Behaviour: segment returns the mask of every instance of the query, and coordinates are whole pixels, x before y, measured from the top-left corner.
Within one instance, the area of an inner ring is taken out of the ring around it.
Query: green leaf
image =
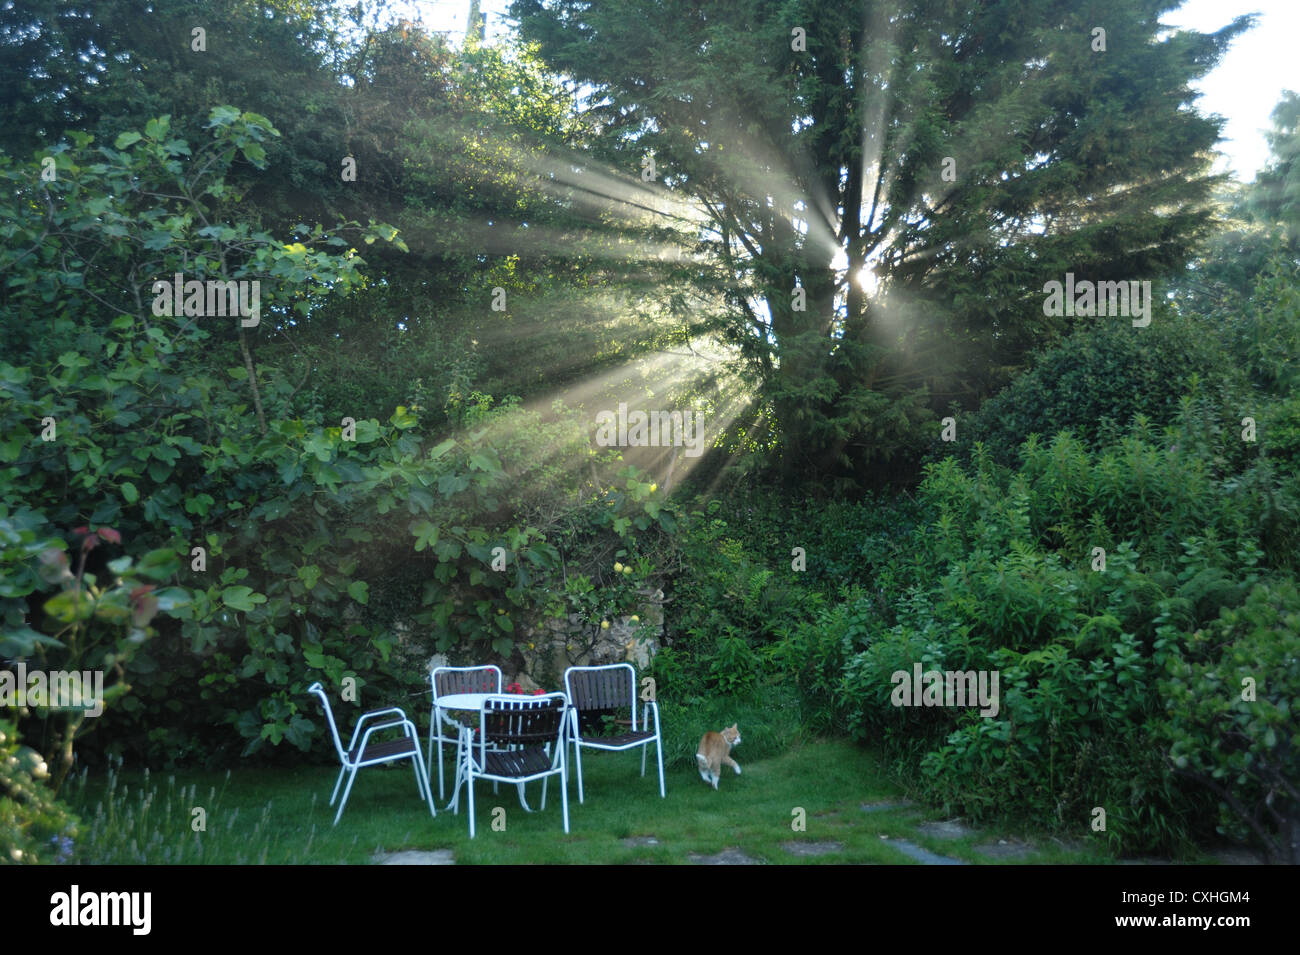
[[[441,457],[450,450],[455,447],[456,443],[455,439],[446,439],[430,451],[428,455],[428,461],[434,461]]]
[[[129,131],[120,134],[116,139],[114,145],[116,149],[122,150],[139,141],[143,138],[141,134],[137,132]]]
[[[235,610],[247,612],[254,610],[256,604],[264,603],[268,600],[265,595],[253,592],[248,586],[232,586],[222,591],[222,602],[227,606]]]
[[[416,535],[415,551],[423,551],[428,547],[436,544],[438,540],[439,530],[438,526],[429,521],[425,520],[414,524],[411,531]]]
[[[85,593],[74,589],[65,591],[45,602],[44,611],[60,623],[68,624],[78,620],[88,620],[93,616],[95,607],[92,599]]]
[[[364,581],[355,581],[348,586],[347,591],[349,595],[354,600],[364,605],[368,603],[368,583]]]
[[[14,628],[8,628],[0,633],[0,657],[21,659],[32,655],[38,645],[48,647],[61,648],[65,645],[59,640],[31,629],[25,625]]]
[[[138,574],[154,580],[166,580],[179,571],[180,567],[180,561],[178,557],[173,551],[166,549],[157,549],[148,553],[142,557],[136,569]]]
[[[469,464],[471,469],[487,472],[500,471],[499,467],[495,462],[490,454],[484,451],[475,451],[469,457]]]
[[[128,504],[135,504],[139,499],[139,493],[133,483],[129,482],[124,482],[121,486],[122,495]]]
[[[209,118],[208,127],[223,126],[228,126],[238,119],[240,115],[239,109],[229,106],[217,106],[212,109],[209,114]]]

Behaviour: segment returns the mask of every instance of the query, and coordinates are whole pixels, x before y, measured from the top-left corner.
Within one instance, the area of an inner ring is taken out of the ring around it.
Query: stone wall
[[[663,593],[657,590],[643,592],[643,604],[639,613],[610,619],[608,628],[601,628],[572,613],[567,619],[552,618],[534,627],[523,627],[516,635],[514,651],[508,659],[491,653],[492,660],[470,659],[455,651],[450,654],[435,653],[429,662],[429,668],[447,665],[472,665],[493,663],[501,668],[505,683],[518,682],[526,693],[536,690],[563,691],[563,673],[570,666],[591,666],[628,662],[640,673],[647,668],[660,647],[663,636]]]

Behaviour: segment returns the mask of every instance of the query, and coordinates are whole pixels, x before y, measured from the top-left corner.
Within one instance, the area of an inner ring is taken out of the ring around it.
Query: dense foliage
[[[664,638],[653,663],[670,765],[689,768],[700,733],[739,722],[750,759],[777,753],[806,733],[843,734],[884,751],[915,793],[952,811],[1103,840],[1114,852],[1178,852],[1225,834],[1292,863],[1300,824],[1295,704],[1300,687],[1300,258],[1296,253],[1296,98],[1276,110],[1272,161],[1254,186],[1217,186],[1203,166],[1218,124],[1184,107],[1190,86],[1244,26],[1155,37],[1164,2],[1103,3],[1115,55],[1093,56],[1082,13],[1065,11],[1059,31],[1010,28],[1053,4],[869,4],[865,22],[842,4],[645,4],[515,3],[528,42],[455,44],[373,6],[302,0],[168,4],[45,0],[0,6],[0,98],[19,104],[0,138],[0,651],[4,665],[103,672],[105,714],[35,703],[0,717],[0,861],[64,860],[79,823],[55,797],[76,761],[99,768],[123,756],[160,768],[327,756],[327,739],[307,685],[351,686],[362,709],[395,704],[423,717],[432,655],[522,672],[538,634],[569,628],[572,655],[663,594]],[[592,413],[642,398],[646,407],[708,409],[710,454],[697,463],[666,447],[604,447],[592,442]],[[1042,313],[1041,282],[1065,273],[1157,280],[1151,325],[1104,317],[1071,327]],[[998,710],[897,704],[894,675],[915,668],[998,674]],[[191,314],[159,306],[155,282],[257,283],[259,314]],[[187,46],[193,17],[208,21],[208,50]]]
[[[1041,288],[1068,272],[1103,280],[1155,279],[1180,269],[1195,242],[1210,230],[1206,149],[1218,137],[1214,122],[1187,108],[1193,79],[1216,62],[1248,17],[1211,34],[1161,32],[1159,15],[1176,3],[1156,0],[1093,3],[1086,9],[1046,3],[734,2],[707,11],[694,1],[516,0],[511,9],[546,60],[589,88],[584,108],[607,129],[603,148],[630,170],[652,160],[669,196],[691,196],[703,209],[707,279],[725,295],[730,309],[726,328],[759,391],[789,487],[824,478],[844,487],[863,484],[866,468],[904,476],[918,451],[916,433],[955,396],[969,406],[1033,348],[1063,332],[1061,320],[1044,318]],[[1093,28],[1100,22],[1107,26],[1100,48]]]

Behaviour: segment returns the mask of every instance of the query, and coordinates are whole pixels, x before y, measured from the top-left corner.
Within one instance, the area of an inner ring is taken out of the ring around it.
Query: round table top
[[[481,710],[484,701],[490,697],[503,697],[516,700],[530,700],[538,698],[528,694],[486,693],[461,693],[444,695],[437,698],[435,704],[440,710],[454,710],[477,711]]]
[[[498,693],[461,693],[441,696],[435,701],[438,708],[446,710],[447,709],[476,711],[481,710],[483,703],[488,697],[505,695]]]

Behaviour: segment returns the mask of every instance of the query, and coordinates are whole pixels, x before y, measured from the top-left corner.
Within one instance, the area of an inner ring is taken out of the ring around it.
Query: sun
[[[867,264],[853,278],[869,298],[874,298],[880,290],[880,278],[873,269],[872,264]],[[836,250],[831,262],[832,268],[838,273],[844,273],[848,267],[848,257],[846,251],[842,248]]]

